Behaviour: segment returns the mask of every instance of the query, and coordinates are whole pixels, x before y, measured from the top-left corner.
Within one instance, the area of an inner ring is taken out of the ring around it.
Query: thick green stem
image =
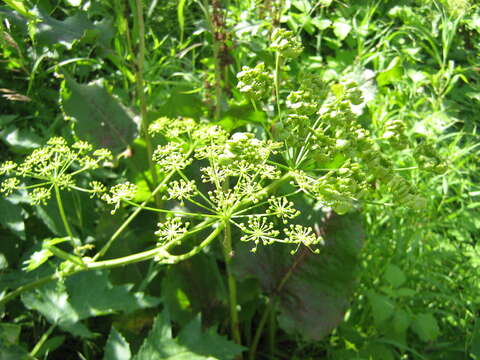
[[[156,167],[152,157],[153,153],[153,147],[151,138],[148,132],[148,126],[147,109],[145,96],[144,81],[145,46],[145,28],[143,12],[143,0],[136,0],[136,13],[138,28],[138,34],[139,40],[137,60],[136,75],[137,94],[140,105],[141,117],[141,134],[146,144],[149,167],[153,182],[153,187],[158,184],[158,179]],[[161,206],[162,201],[160,196],[155,196],[155,200],[157,207]]]
[[[224,238],[223,245],[225,265],[227,274],[227,278],[229,297],[230,323],[231,333],[234,340],[237,344],[241,345],[241,337],[240,332],[237,305],[237,292],[236,281],[231,269],[231,263],[233,254],[232,243],[231,228],[228,218],[224,223]]]
[[[55,184],[54,186],[56,198],[57,203],[61,219],[62,219],[63,224],[72,244],[74,243],[74,237],[66,216],[58,185]]]
[[[119,258],[102,261],[93,261],[80,266],[76,266],[65,272],[52,274],[19,287],[15,290],[6,295],[0,299],[0,305],[3,305],[26,291],[31,290],[59,278],[65,278],[84,271],[103,269],[108,269],[127,265],[156,258],[158,259],[159,263],[172,264],[185,260],[197,254],[208,245],[224,230],[224,223],[219,223],[213,232],[198,245],[192,248],[189,252],[179,255],[171,255],[167,251],[177,245],[174,242],[163,247],[159,247],[149,250]],[[214,220],[206,224],[214,225]]]

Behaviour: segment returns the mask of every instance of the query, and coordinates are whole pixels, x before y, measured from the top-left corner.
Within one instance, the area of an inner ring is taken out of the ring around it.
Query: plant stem
[[[161,183],[157,185],[157,187],[153,190],[151,194],[141,205],[141,207],[138,207],[117,230],[111,237],[108,241],[102,248],[93,258],[95,260],[102,256],[106,253],[113,243],[118,237],[143,209],[142,207],[146,205],[150,200],[154,196],[161,190],[170,179],[173,176],[174,172],[171,172],[165,176]]]
[[[276,100],[277,110],[278,116],[281,123],[282,121],[282,114],[280,104],[279,88],[280,78],[280,73],[281,57],[279,52],[277,51],[275,55],[275,66],[274,83]]]
[[[272,306],[272,302],[277,302],[277,298],[275,298],[270,300],[270,304],[269,305],[268,304],[266,309],[263,313],[258,325],[251,346],[250,344],[250,348],[248,356],[248,360],[255,360],[256,350],[257,349],[262,332],[268,318],[269,318],[270,314],[275,306]]]
[[[48,339],[51,334],[55,328],[56,326],[56,324],[52,324],[48,329],[41,337],[32,350],[31,349],[30,356],[34,357],[36,355],[43,345]]]
[[[241,337],[240,332],[237,305],[237,290],[235,277],[233,275],[231,267],[231,263],[233,254],[231,230],[231,226],[228,218],[224,222],[224,238],[223,245],[225,265],[227,274],[227,278],[229,297],[230,323],[230,327],[232,336],[234,340],[237,344],[241,345]]]
[[[145,98],[144,81],[145,45],[145,28],[143,12],[143,0],[136,0],[136,13],[138,28],[138,32],[139,42],[137,59],[136,76],[137,94],[140,105],[141,117],[141,133],[146,144],[149,167],[153,182],[153,187],[158,184],[158,178],[156,168],[152,158],[153,152],[153,147],[151,138],[148,132],[148,124],[146,100]],[[162,202],[160,196],[155,196],[155,200],[157,207],[160,207]]]
[[[54,184],[56,199],[58,207],[63,224],[72,244],[74,243],[74,239],[72,231],[69,224],[64,210],[63,203],[61,198],[60,191],[58,185]]]
[[[256,331],[254,337],[249,353],[249,360],[255,360],[256,349],[258,345],[264,327],[266,322],[270,315],[274,310],[279,300],[279,295],[285,284],[299,264],[300,264],[308,253],[303,253],[296,258],[293,264],[289,267],[287,271],[280,280],[277,286],[273,291],[266,309],[263,313]]]
[[[188,252],[180,255],[172,255],[168,253],[168,250],[177,244],[173,243],[160,247],[123,257],[109,260],[86,263],[82,266],[74,267],[68,271],[60,273],[57,272],[34,281],[19,287],[2,298],[0,298],[0,305],[3,305],[18,296],[22,293],[40,286],[57,279],[60,277],[65,278],[84,271],[103,269],[109,269],[148,260],[158,257],[164,256],[166,260],[159,260],[159,263],[172,264],[185,260],[197,254],[208,245],[224,230],[224,223],[218,223],[217,228],[206,238],[198,245],[193,248]],[[210,225],[214,224],[213,220]]]
[[[176,263],[187,259],[195,255],[212,242],[223,230],[225,226],[225,222],[219,222],[217,228],[200,244],[185,254],[179,255],[171,255],[166,252],[176,244],[171,244],[165,248],[156,248],[135,254],[120,258],[102,261],[95,261],[100,257],[104,255],[112,244],[135,217],[139,214],[142,209],[138,207],[112,236],[105,246],[95,256],[90,263],[85,263],[84,266],[77,266],[66,272],[59,274],[58,272],[44,277],[21,286],[0,298],[0,305],[4,305],[24,292],[33,289],[56,279],[60,276],[64,278],[83,271],[112,268],[147,260],[164,255],[166,260],[162,262],[166,264]],[[288,173],[281,178],[273,182],[268,186],[261,190],[260,196],[266,195],[291,178],[292,174]],[[173,174],[175,172],[170,172],[151,194],[150,198],[160,190]],[[215,220],[206,220],[201,229],[214,225]],[[251,203],[251,201],[246,200],[236,206],[236,210]],[[190,233],[197,232],[194,228]],[[149,199],[147,199],[144,204],[148,203]]]

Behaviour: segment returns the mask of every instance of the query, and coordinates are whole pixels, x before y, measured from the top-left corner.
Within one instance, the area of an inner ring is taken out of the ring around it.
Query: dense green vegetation
[[[387,360],[480,359],[480,283],[478,279],[480,218],[479,140],[480,86],[480,6],[469,0],[343,0],[234,0],[98,0],[5,0],[0,7],[0,104],[0,359],[278,359]]]

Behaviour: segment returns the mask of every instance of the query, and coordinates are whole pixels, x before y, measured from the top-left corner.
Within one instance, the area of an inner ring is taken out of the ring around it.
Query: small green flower
[[[268,245],[278,240],[275,238],[279,235],[279,231],[274,229],[272,221],[268,221],[266,217],[254,216],[256,217],[250,217],[247,225],[242,225],[242,230],[245,234],[240,239],[241,241],[248,242],[254,242],[255,246],[251,251],[256,253],[257,247],[260,242],[264,245]]]
[[[14,191],[18,189],[20,182],[18,178],[14,177],[4,180],[1,184],[0,189],[0,193],[4,193],[6,197],[7,196],[14,192]]]
[[[181,180],[170,183],[167,190],[169,195],[169,199],[175,199],[179,200],[183,203],[184,200],[193,197],[198,191],[194,180],[186,181],[182,179]]]
[[[101,198],[101,199],[105,201],[109,204],[115,205],[114,209],[110,212],[113,214],[117,211],[119,207],[122,200],[129,200],[133,199],[137,190],[137,185],[127,182],[126,183],[118,184],[109,189],[109,193],[104,193]]]
[[[292,219],[300,215],[300,211],[294,208],[294,204],[285,197],[272,197],[267,200],[271,204],[267,210],[268,215],[269,214],[275,215],[282,219],[285,224],[287,223],[288,219]]]
[[[159,238],[157,243],[162,244],[179,243],[182,238],[187,231],[189,223],[183,223],[180,217],[173,217],[168,219],[162,223],[158,223],[159,228],[155,233]]]
[[[284,229],[284,233],[287,235],[287,239],[284,241],[287,243],[298,244],[297,248],[291,252],[293,254],[297,252],[299,248],[302,244],[310,249],[311,249],[311,246],[316,245],[323,244],[323,239],[317,236],[313,233],[313,229],[310,227],[306,227],[296,224],[298,225],[292,225],[288,228]],[[312,251],[319,254],[319,249]]]
[[[106,188],[105,185],[98,181],[91,181],[89,184],[90,187],[92,192],[90,198],[92,198],[95,196],[102,197],[100,196],[106,192]]]
[[[265,63],[259,63],[253,68],[246,66],[242,66],[242,71],[237,74],[238,81],[237,88],[248,97],[257,100],[261,100],[265,98],[269,97],[272,92],[273,77],[270,73],[265,70]]]
[[[287,59],[293,59],[299,56],[303,51],[303,47],[300,40],[292,31],[286,30],[282,28],[278,28],[273,31],[272,37],[272,42],[270,45],[270,50],[279,52],[281,56]]]
[[[14,171],[18,165],[12,161],[7,161],[3,163],[2,163],[0,167],[0,175],[7,175]]]
[[[31,204],[34,205],[46,205],[48,200],[51,198],[51,190],[44,187],[36,187],[31,191],[29,195]]]
[[[169,172],[173,170],[181,170],[188,166],[193,160],[189,159],[185,153],[183,145],[178,143],[171,142],[166,145],[157,147],[153,154],[153,160],[159,164],[163,172]]]

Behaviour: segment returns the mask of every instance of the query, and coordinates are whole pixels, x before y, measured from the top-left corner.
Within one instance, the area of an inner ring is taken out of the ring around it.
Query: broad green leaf
[[[147,296],[142,293],[130,293],[131,285],[112,285],[109,279],[107,271],[88,271],[71,276],[66,281],[67,290],[70,296],[70,302],[81,319],[100,315],[109,314],[120,311],[129,312],[158,305],[159,299]]]
[[[27,308],[39,311],[50,323],[59,325],[63,329],[77,336],[89,337],[93,335],[80,321],[87,318],[121,311],[128,312],[143,308],[156,306],[160,300],[145,296],[141,293],[134,293],[129,291],[132,286],[122,285],[111,285],[106,271],[89,271],[74,275],[66,279],[63,285],[52,282],[23,294],[22,301]]]
[[[422,341],[427,342],[433,341],[440,335],[440,330],[437,322],[433,314],[429,313],[417,314],[412,324],[412,329],[419,337]]]
[[[344,40],[348,35],[350,32],[352,28],[350,24],[344,19],[339,19],[332,24],[335,36],[340,40]]]
[[[78,10],[73,16],[69,17],[62,21],[56,19],[50,16],[43,10],[36,9],[35,11],[39,20],[36,30],[35,37],[39,43],[49,45],[61,44],[70,49],[73,45],[75,41],[80,39],[89,31],[98,30],[99,35],[101,35],[102,30],[105,35],[105,29],[103,29],[97,24],[93,24],[88,18],[87,13]]]
[[[104,355],[103,360],[131,360],[131,354],[130,347],[128,343],[122,335],[112,326],[104,351]]]
[[[271,245],[260,248],[254,255],[249,250],[252,245],[240,243],[235,250],[234,265],[239,277],[255,276],[259,281],[263,289],[267,294],[278,293],[280,297],[279,308],[280,312],[279,323],[287,331],[300,333],[306,338],[318,340],[325,336],[342,321],[354,286],[358,261],[358,254],[362,244],[363,232],[359,215],[354,214],[346,216],[332,215],[326,222],[324,229],[326,236],[326,246],[321,249],[321,254],[317,255],[306,249],[301,249],[294,255],[290,254],[291,248],[284,245]],[[284,280],[285,274],[291,274]],[[278,289],[281,283],[285,285]]]
[[[1,359],[10,360],[10,359],[15,360],[34,360],[34,358],[30,356],[27,350],[22,347],[19,346],[14,344],[8,344],[5,340],[0,337],[0,351]]]
[[[6,343],[11,344],[17,344],[18,342],[21,330],[21,326],[17,324],[7,323],[0,323],[0,339],[3,339]]]
[[[98,83],[94,83],[86,85],[79,84],[72,78],[66,75],[65,80],[64,87],[62,91],[63,107],[65,113],[76,121],[75,133],[82,139],[91,142],[94,146],[107,148],[118,154],[127,147],[137,135],[138,129],[137,125],[127,110],[123,107],[119,101],[107,92],[107,90]]]
[[[197,354],[201,354],[211,358],[223,360],[233,359],[242,352],[244,348],[230,341],[225,337],[220,335],[212,328],[202,333],[201,319],[199,315],[189,323],[189,324],[182,329],[178,336],[179,343],[186,346],[191,351]]]
[[[312,18],[312,23],[320,30],[324,30],[328,28],[332,23],[330,20],[326,19],[322,19],[314,18],[313,20]]]
[[[395,307],[391,300],[387,296],[378,294],[373,291],[369,291],[367,295],[371,307],[374,320],[376,326],[379,326],[389,319],[390,319],[394,312]]]
[[[21,212],[22,208],[18,204],[14,204],[9,198],[0,197],[0,222],[3,226],[7,228],[20,238],[25,240],[25,226]]]
[[[397,311],[396,309],[393,319],[393,325],[395,332],[399,333],[400,334],[406,332],[411,323],[411,318],[409,314],[404,310],[402,309],[398,309]]]
[[[402,60],[398,55],[390,63],[386,69],[378,74],[376,78],[378,85],[382,86],[390,84],[395,83],[402,79],[403,75],[403,71]]]
[[[211,329],[206,332],[202,332],[200,318],[196,317],[194,320],[181,330],[177,338],[173,338],[168,313],[164,311],[156,317],[153,327],[148,336],[145,340],[138,353],[132,360],[149,360],[153,359],[164,360],[228,360],[233,359],[243,351],[242,347],[231,342],[216,333]]]
[[[397,266],[393,264],[388,264],[385,271],[384,276],[385,280],[387,280],[392,287],[396,288],[401,286],[406,280],[406,278],[404,272]]]
[[[71,333],[74,335],[88,338],[94,336],[83,324],[79,322],[81,320],[79,314],[69,302],[69,297],[62,285],[52,282],[21,295],[21,299],[23,303],[28,309],[40,312],[50,323],[58,325],[62,329]]]

